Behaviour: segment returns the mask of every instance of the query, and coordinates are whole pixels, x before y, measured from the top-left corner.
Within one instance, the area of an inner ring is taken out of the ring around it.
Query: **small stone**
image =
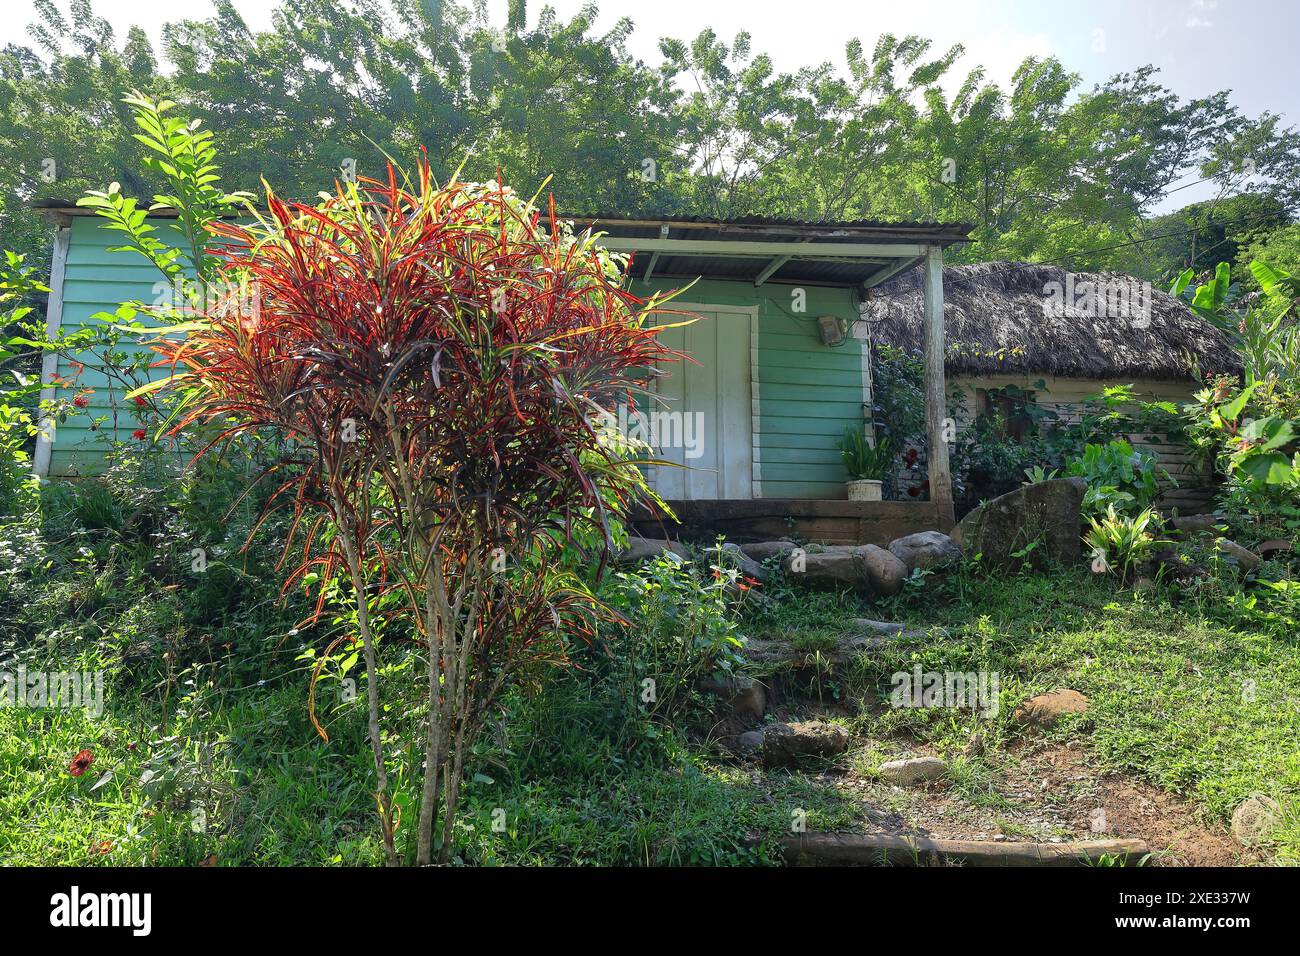
[[[780,723],[771,725],[765,730],[763,737],[763,762],[768,766],[792,766],[805,756],[822,757],[835,755],[848,749],[849,737],[847,731],[839,725],[820,721],[809,721],[789,724]]]
[[[929,756],[891,761],[881,764],[878,770],[880,777],[888,782],[903,786],[908,786],[937,779],[946,775],[947,767],[943,760],[936,757]]]
[[[765,734],[761,731],[755,730],[751,730],[739,735],[737,739],[737,747],[741,752],[748,753],[759,750],[763,747]]]
[[[1063,714],[1082,714],[1087,712],[1089,705],[1089,699],[1081,693],[1072,689],[1060,688],[1027,700],[1016,710],[1013,716],[1021,722],[1036,724],[1043,727],[1051,727]]]
[[[1244,846],[1253,846],[1270,842],[1274,831],[1278,824],[1281,812],[1281,806],[1269,796],[1256,792],[1244,800],[1232,814],[1231,828],[1234,835]]]

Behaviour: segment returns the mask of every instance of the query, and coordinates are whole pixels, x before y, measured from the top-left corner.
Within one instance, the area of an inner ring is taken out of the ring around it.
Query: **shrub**
[[[627,637],[620,645],[621,670],[626,676],[618,682],[639,697],[641,708],[650,715],[669,716],[682,712],[698,679],[714,672],[733,672],[742,665],[738,652],[742,645],[730,597],[736,586],[747,586],[725,562],[727,551],[709,551],[719,560],[704,567],[665,551],[634,570],[615,573],[601,596],[626,619]]]
[[[865,479],[882,480],[887,476],[894,461],[896,449],[891,438],[884,436],[880,437],[873,446],[869,442],[862,428],[855,426],[847,426],[838,446],[850,480],[861,480]]]
[[[1117,510],[1124,512],[1147,508],[1154,500],[1160,489],[1157,475],[1169,476],[1157,466],[1153,456],[1135,451],[1128,441],[1118,438],[1104,445],[1087,444],[1080,455],[1067,464],[1066,476],[1085,478],[1089,485],[1083,501],[1083,512],[1096,514]]]
[[[1215,376],[1185,409],[1192,439],[1208,458],[1215,460],[1228,481],[1226,496],[1248,509],[1269,512],[1294,503],[1300,495],[1300,315],[1296,309],[1300,296],[1300,278],[1255,259],[1249,266],[1263,292],[1239,301],[1235,310],[1222,290],[1226,282],[1227,263],[1220,263],[1213,281],[1196,288],[1193,305],[1232,337],[1243,367],[1242,381],[1230,376]],[[1191,276],[1184,272],[1174,289],[1185,289]]]
[[[312,575],[326,583],[343,574],[356,600],[356,634],[339,639],[360,643],[367,679],[367,709],[383,835],[390,864],[396,861],[394,804],[387,777],[376,646],[386,616],[399,614],[418,636],[427,664],[427,732],[415,851],[417,863],[449,859],[464,760],[488,713],[511,683],[566,660],[571,639],[592,636],[603,607],[561,560],[579,530],[596,532],[603,558],[612,520],[644,492],[637,468],[605,443],[597,415],[643,391],[646,371],[668,357],[647,318],[654,310],[621,289],[620,260],[603,253],[591,235],[575,236],[551,214],[548,221],[505,187],[454,183],[440,188],[422,161],[412,183],[390,168],[387,180],[343,184],[317,206],[285,202],[268,192],[268,214],[250,226],[214,225],[229,287],[256,291],[223,299],[182,340],[163,334],[154,345],[174,371],[167,385],[180,395],[175,432],[203,424],[219,430],[215,445],[268,428],[283,440],[286,456],[263,477],[272,480],[271,506],[290,506],[295,526],[285,549],[302,548],[285,589]],[[391,600],[401,609],[374,616],[376,605]],[[318,615],[328,598],[322,583]]]
[[[1092,554],[1094,571],[1117,573],[1123,580],[1131,580],[1142,565],[1151,558],[1156,547],[1164,542],[1157,539],[1153,529],[1158,527],[1158,514],[1150,507],[1135,515],[1128,515],[1117,512],[1113,502],[1100,518],[1088,516],[1089,529],[1085,532],[1084,541]]]

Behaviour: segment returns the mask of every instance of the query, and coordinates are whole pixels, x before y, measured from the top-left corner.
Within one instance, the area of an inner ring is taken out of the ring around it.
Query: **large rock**
[[[778,723],[767,727],[763,735],[762,762],[768,766],[793,766],[802,757],[825,757],[841,753],[847,749],[849,738],[847,731],[839,725],[820,721],[809,721],[789,724]]]
[[[1035,724],[1042,727],[1050,727],[1064,714],[1085,714],[1089,707],[1089,699],[1080,692],[1070,689],[1060,688],[1028,699],[1016,710],[1013,716],[1021,722]]]
[[[862,655],[877,652],[894,639],[914,639],[928,636],[925,632],[904,631],[896,633],[887,632],[842,636],[814,647],[799,645],[793,640],[781,638],[766,639],[750,637],[741,653],[748,662],[765,670],[790,668],[795,671],[824,664],[840,666],[854,662]]]
[[[1238,566],[1244,571],[1248,573],[1257,569],[1262,560],[1257,554],[1229,539],[1220,536],[1215,542],[1215,547],[1218,551],[1235,560]]]
[[[933,627],[922,629],[911,629],[902,624],[863,618],[853,620],[856,626],[881,635],[907,640],[921,639],[930,637],[944,639],[948,638],[948,631],[941,627]]]
[[[1207,578],[1211,575],[1206,567],[1194,560],[1193,556],[1173,547],[1165,547],[1157,550],[1153,558],[1152,574],[1159,570],[1165,579],[1183,583],[1194,580]]]
[[[1270,558],[1274,555],[1293,551],[1291,542],[1284,539],[1271,539],[1259,543],[1254,550],[1264,559]]]
[[[1249,847],[1271,842],[1280,819],[1281,807],[1275,800],[1263,794],[1255,793],[1250,796],[1237,807],[1232,816],[1231,827],[1233,834],[1240,842]]]
[[[862,588],[865,584],[863,571],[851,550],[818,553],[797,550],[786,555],[782,562],[783,571],[792,579],[811,587],[823,589]]]
[[[634,564],[652,558],[665,551],[672,553],[681,558],[686,558],[688,553],[684,545],[678,542],[674,542],[662,539],[655,539],[631,536],[627,548],[616,554],[614,559],[617,563],[627,565]]]
[[[774,555],[779,555],[783,556],[799,546],[794,542],[785,540],[738,544],[739,549],[750,558],[761,562]]]
[[[867,579],[873,592],[881,596],[892,596],[900,592],[910,572],[908,566],[894,554],[887,550],[874,545],[867,545],[853,552],[863,567]]]
[[[930,756],[891,761],[881,764],[877,770],[882,780],[902,786],[908,786],[941,778],[947,773],[947,767],[943,760]]]
[[[739,722],[746,725],[755,723],[761,719],[766,709],[766,691],[762,684],[746,676],[709,677],[699,685],[701,690],[720,699],[729,715],[733,717]]]
[[[896,539],[889,544],[888,550],[903,562],[909,573],[916,568],[925,569],[962,558],[962,550],[948,535],[938,531],[922,531]]]
[[[811,587],[823,589],[850,588],[854,590],[884,596],[897,595],[908,575],[907,567],[889,551],[874,545],[818,551],[796,551],[786,556],[781,565],[791,578]]]
[[[1222,518],[1212,514],[1199,514],[1174,517],[1168,521],[1170,528],[1186,537],[1191,537],[1211,533],[1217,534],[1216,525],[1222,522]]]
[[[981,554],[983,563],[989,566],[1015,566],[1026,560],[1036,564],[1047,558],[1067,565],[1078,560],[1081,549],[1081,528],[1080,509],[1087,486],[1085,479],[1074,477],[1039,482],[1016,489],[979,506],[964,517],[953,535],[956,542],[967,555]],[[1035,542],[1039,544],[1028,555],[1018,558],[1012,556]]]
[[[733,543],[725,543],[722,548],[734,566],[738,568],[742,576],[752,579],[761,583],[765,583],[768,576],[766,571],[758,561],[749,556],[737,545]]]

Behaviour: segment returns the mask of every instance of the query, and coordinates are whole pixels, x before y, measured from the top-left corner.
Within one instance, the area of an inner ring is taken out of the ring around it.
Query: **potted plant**
[[[882,481],[894,458],[894,444],[888,437],[882,438],[873,445],[869,442],[863,429],[849,426],[845,430],[839,446],[849,477],[846,487],[848,500],[857,501],[882,501]]]

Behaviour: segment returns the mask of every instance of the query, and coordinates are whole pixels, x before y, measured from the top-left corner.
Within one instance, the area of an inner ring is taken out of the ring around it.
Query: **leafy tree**
[[[8,246],[48,274],[50,243],[48,225],[29,208],[33,201],[44,198],[68,199],[105,182],[119,181],[129,195],[151,195],[160,182],[140,172],[141,149],[131,136],[130,108],[121,102],[122,93],[133,88],[155,90],[161,87],[155,55],[143,31],[133,26],[119,48],[112,26],[92,12],[89,0],[74,0],[66,17],[52,0],[34,0],[40,22],[30,28],[36,48],[11,45],[0,51],[0,156],[0,227]]]

